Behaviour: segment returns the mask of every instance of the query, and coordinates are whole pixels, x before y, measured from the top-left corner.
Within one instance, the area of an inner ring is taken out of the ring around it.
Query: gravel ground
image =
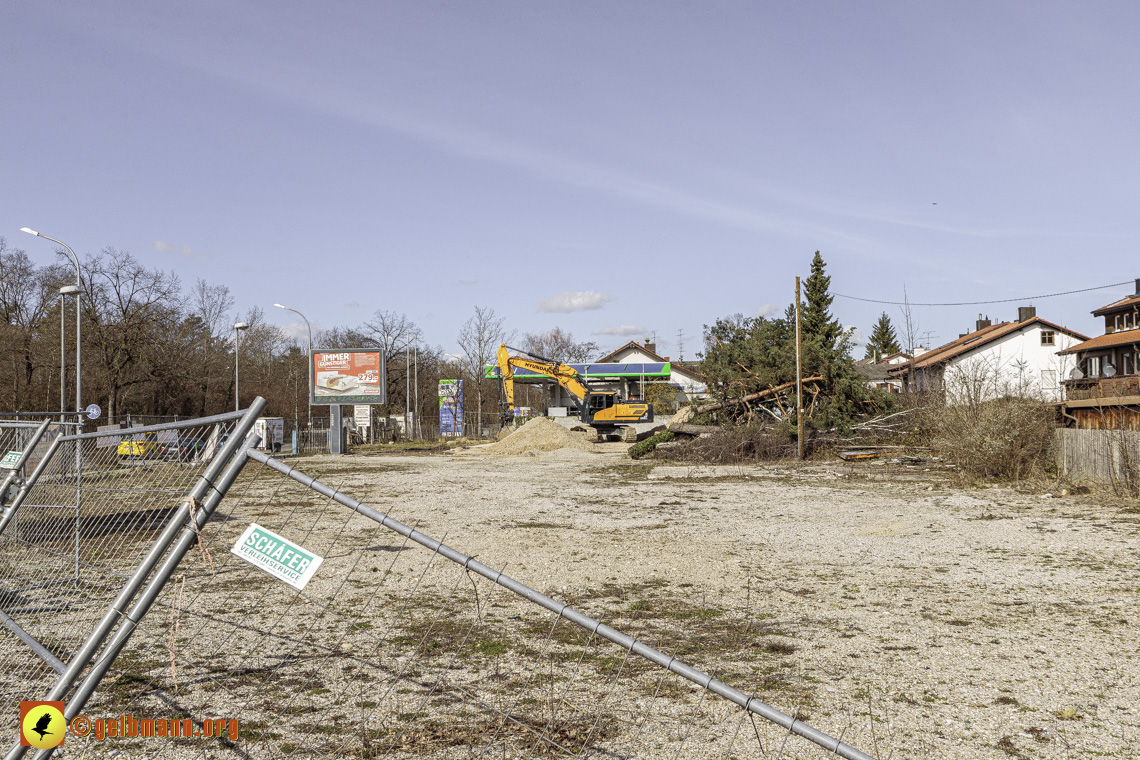
[[[1062,496],[1000,488],[952,488],[938,473],[868,466],[699,468],[634,463],[623,456],[624,445],[598,445],[598,453],[565,450],[522,456],[498,456],[479,448],[445,457],[352,457],[360,475],[343,476],[345,489],[448,543],[555,597],[583,597],[607,584],[631,589],[651,586],[682,598],[776,624],[795,646],[789,669],[800,691],[794,702],[770,701],[786,713],[805,706],[813,725],[839,734],[842,716],[869,712],[882,719],[875,742],[882,756],[958,758],[1133,756],[1140,716],[1136,626],[1140,587],[1140,516],[1106,495]],[[366,471],[398,462],[406,466],[373,479]],[[737,688],[759,691],[747,678]]]
[[[866,465],[688,467],[629,460],[621,443],[505,455],[501,444],[439,455],[308,457],[291,461],[300,469],[513,577],[691,664],[880,758],[1037,758],[1132,757],[1140,716],[1135,622],[1140,598],[1140,511],[1105,496],[1023,493],[1008,488],[956,489],[937,471]],[[394,537],[377,537],[365,520],[314,498],[288,496],[270,482],[245,482],[209,541],[220,564],[215,577],[192,563],[187,588],[205,589],[185,602],[178,694],[163,686],[167,618],[158,615],[138,644],[140,673],[105,689],[108,707],[118,690],[134,698],[142,715],[158,704],[179,705],[191,716],[231,703],[244,722],[273,711],[283,683],[294,685],[288,705],[327,714],[379,690],[360,662],[337,655],[370,646],[381,629],[390,630],[384,643],[420,642],[408,665],[424,685],[443,672],[451,685],[487,689],[494,699],[521,697],[541,720],[539,680],[520,684],[529,654],[549,644],[549,623],[503,590],[483,589],[484,619],[470,640],[458,613],[445,630],[424,625],[433,610],[458,608],[442,596],[473,587],[454,567],[422,570]],[[654,690],[656,675],[591,652],[586,667],[573,661],[582,644],[554,636],[567,676],[549,680],[570,695],[563,738],[571,743],[597,728],[595,714],[609,716],[591,747],[611,757],[725,757],[726,733],[740,729],[739,711],[723,710],[696,689]],[[329,557],[302,600],[273,610],[258,601],[286,599],[282,586],[226,555],[247,522],[256,520]],[[391,757],[468,757],[486,734],[440,689]],[[732,757],[776,758],[780,733],[761,728],[764,744],[733,745]],[[246,746],[252,758],[280,756],[298,740],[281,721],[280,738]],[[226,609],[239,624],[208,657],[190,656],[220,624]],[[416,695],[398,688],[368,709],[401,715]],[[313,620],[311,612],[335,595],[351,616]],[[616,661],[627,703],[589,712],[609,698]],[[240,680],[225,656],[240,657],[250,674]],[[300,664],[286,673],[264,665],[288,657]],[[222,692],[195,691],[227,671]],[[809,746],[781,757],[827,757]],[[247,636],[270,627],[285,633],[270,640]],[[446,660],[421,645],[437,640],[449,654]],[[502,757],[532,757],[524,743]],[[466,744],[453,741],[464,730],[472,735]],[[322,749],[312,756],[344,754]]]

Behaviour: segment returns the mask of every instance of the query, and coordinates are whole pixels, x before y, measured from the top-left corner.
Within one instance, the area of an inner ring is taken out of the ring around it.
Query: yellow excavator
[[[595,441],[618,433],[624,441],[636,441],[636,431],[627,425],[634,422],[653,422],[653,405],[645,402],[622,401],[615,391],[591,388],[574,368],[569,365],[502,344],[497,352],[497,366],[505,398],[503,420],[505,425],[510,419],[514,404],[514,372],[516,368],[551,377],[575,399],[578,405],[579,419],[592,429]],[[511,356],[511,350],[523,355]]]

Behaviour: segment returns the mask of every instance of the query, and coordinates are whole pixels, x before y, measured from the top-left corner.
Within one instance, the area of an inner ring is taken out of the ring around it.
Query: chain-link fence
[[[97,433],[57,436],[4,512],[0,527],[0,620],[7,630],[0,653],[0,687],[11,704],[53,693],[68,694],[70,685],[85,671],[104,640],[122,621],[122,615],[171,541],[186,524],[186,517],[208,493],[226,460],[241,446],[237,437],[253,422],[249,414],[236,413],[192,421]]]
[[[80,508],[69,512],[57,487],[35,477],[0,540],[0,600],[9,634],[0,639],[0,685],[8,699],[65,699],[72,730],[67,747],[149,757],[518,757],[566,755],[602,757],[870,758],[850,744],[874,728],[856,718],[833,728],[839,740],[711,676],[756,665],[734,661],[742,647],[723,647],[717,642],[756,636],[752,619],[729,625],[703,617],[698,606],[669,610],[683,628],[618,631],[265,454],[236,446],[259,410],[251,409],[239,422],[234,414],[189,424],[178,437],[206,442],[186,455],[131,449],[157,428],[124,431],[113,448],[92,435],[75,437],[83,463]],[[236,552],[247,544],[272,557],[286,576],[301,556],[322,560],[309,585],[300,591],[252,566]],[[351,472],[334,468],[326,475],[351,483]],[[640,639],[656,638],[657,650]]]

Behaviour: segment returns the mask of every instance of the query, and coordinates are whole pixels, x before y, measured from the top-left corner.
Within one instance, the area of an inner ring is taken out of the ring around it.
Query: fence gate
[[[246,413],[193,421],[179,435],[211,443],[185,462],[168,455],[128,462],[106,450],[98,468],[96,436],[78,436],[84,463],[78,578],[73,573],[68,520],[36,502],[35,482],[0,538],[0,606],[12,622],[0,642],[0,678],[10,705],[21,699],[63,699],[72,730],[63,749],[153,758],[410,758],[603,757],[872,759],[851,745],[867,728],[852,721],[830,736],[684,663],[688,655],[644,644],[251,447],[256,437],[246,436],[265,403],[260,398]],[[316,568],[302,591],[298,575]],[[253,565],[251,559],[272,567],[278,578]],[[351,481],[352,473],[333,470],[330,476]],[[24,748],[13,746],[7,757],[20,757]]]

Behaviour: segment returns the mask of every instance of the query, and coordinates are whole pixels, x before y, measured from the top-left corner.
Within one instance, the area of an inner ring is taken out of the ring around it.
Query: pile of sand
[[[508,455],[520,455],[538,451],[545,452],[568,448],[590,451],[593,447],[584,434],[572,432],[563,426],[544,417],[535,417],[502,440],[483,448],[484,451]]]

